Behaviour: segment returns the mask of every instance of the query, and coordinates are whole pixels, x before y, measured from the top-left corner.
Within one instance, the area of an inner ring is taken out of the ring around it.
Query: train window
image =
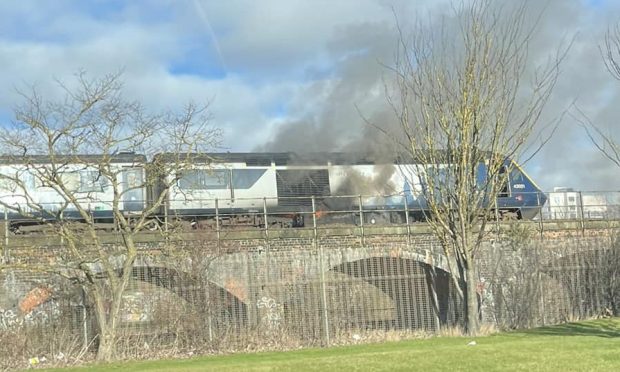
[[[193,170],[186,171],[178,182],[178,186],[182,189],[189,190],[201,190],[222,189],[226,189],[230,187],[230,170],[213,170],[195,169]]]
[[[93,170],[84,170],[79,172],[80,177],[80,181],[79,192],[102,192],[107,184],[105,177],[101,176],[100,172]]]
[[[247,189],[251,188],[266,171],[266,169],[233,169],[232,172],[233,187],[236,189]]]
[[[518,169],[513,169],[511,172],[511,181],[513,185],[516,184],[521,184],[525,183],[525,179],[523,173]]]
[[[509,180],[506,174],[507,170],[506,166],[502,166],[499,170],[499,179],[501,183],[501,186],[499,190],[498,197],[508,197],[509,195]]]
[[[60,174],[60,178],[65,188],[70,191],[75,191],[79,190],[80,186],[80,176],[78,172],[66,172]]]
[[[31,190],[35,188],[35,179],[33,175],[30,171],[26,170],[12,170],[0,177],[0,190],[5,192],[18,193],[24,189]]]

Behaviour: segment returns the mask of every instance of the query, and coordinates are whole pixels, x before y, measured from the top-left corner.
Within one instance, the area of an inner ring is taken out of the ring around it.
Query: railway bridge
[[[151,324],[161,318],[164,309],[171,318],[186,311],[206,315],[211,334],[228,332],[232,329],[294,330],[297,334],[315,332],[311,338],[327,342],[343,333],[371,329],[416,330],[433,332],[459,323],[462,319],[459,296],[451,273],[455,266],[424,223],[406,226],[343,226],[327,228],[199,231],[183,234],[182,239],[164,241],[155,234],[142,236],[140,245],[141,253],[134,266],[133,280],[126,296],[124,321],[128,324]],[[477,286],[484,321],[497,323],[518,321],[545,323],[594,314],[609,306],[603,290],[597,290],[603,283],[618,223],[607,221],[578,221],[539,225],[536,221],[497,224],[489,233],[479,256],[480,269]],[[16,271],[1,273],[0,309],[26,312],[60,297],[49,294],[61,286],[43,275]],[[6,262],[44,261],[51,265],[61,258],[62,242],[46,238],[13,237],[5,239],[4,256]],[[36,301],[30,297],[41,293],[40,288],[46,288],[47,298]],[[24,303],[29,301],[37,306],[25,309]]]

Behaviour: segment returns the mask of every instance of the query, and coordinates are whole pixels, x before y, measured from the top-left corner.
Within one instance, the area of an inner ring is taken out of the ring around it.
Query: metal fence
[[[393,236],[384,239],[380,231],[365,237],[358,232],[375,227],[364,215],[381,213],[363,208],[321,211],[315,198],[310,198],[305,227],[311,234],[268,235],[269,229],[281,229],[269,222],[288,211],[259,210],[256,217],[264,218],[259,229],[262,249],[256,243],[235,242],[236,251],[215,244],[225,238],[219,235],[234,227],[222,224],[227,213],[216,210],[213,229],[185,240],[176,240],[182,258],[161,257],[159,262],[135,266],[130,286],[124,296],[120,332],[117,344],[119,358],[155,357],[254,350],[290,349],[309,346],[326,346],[400,339],[455,332],[463,323],[462,304],[447,266],[440,264],[441,247],[429,236],[422,251],[412,243],[412,220],[381,222],[404,226]],[[522,328],[617,313],[620,308],[620,243],[611,229],[594,237],[577,237],[549,244],[539,239],[530,226],[516,222],[503,230],[501,239],[489,243],[479,258],[478,291],[481,307],[480,317],[485,325],[502,329]],[[35,356],[49,365],[73,363],[92,358],[97,345],[98,333],[93,308],[82,288],[65,275],[44,275],[14,268],[0,273],[0,368],[25,367]],[[17,266],[33,261],[56,260],[62,256],[63,245],[47,237],[21,252],[31,237],[27,236],[5,242],[6,261]],[[332,227],[339,224],[352,226],[340,236]],[[163,239],[157,243],[171,244]]]
[[[271,229],[295,227],[316,228],[329,228],[335,225],[363,226],[384,225],[403,226],[424,222],[429,215],[425,200],[399,194],[395,195],[367,195],[245,198],[200,199],[188,195],[186,200],[163,205],[153,217],[160,229],[174,228],[183,221],[191,222],[193,228],[209,228],[217,231],[226,228]],[[562,221],[593,221],[620,220],[620,192],[553,191],[544,193],[521,193],[522,197],[518,200],[509,198],[498,199],[498,205],[486,218],[499,220],[518,219],[533,220],[541,224]],[[34,205],[14,205],[21,213],[9,208],[0,208],[0,219],[9,222],[4,225],[4,240],[14,235],[27,234],[42,228],[34,222],[37,218],[52,222],[60,220],[71,221],[81,219],[75,208],[65,206],[60,213],[61,204],[41,202]],[[78,202],[99,221],[101,230],[114,230],[115,226],[112,214],[112,203],[108,201],[92,200],[86,196]],[[148,205],[149,201],[131,201],[138,205]],[[138,211],[126,210],[127,216]],[[539,206],[542,199],[546,199],[545,204]]]

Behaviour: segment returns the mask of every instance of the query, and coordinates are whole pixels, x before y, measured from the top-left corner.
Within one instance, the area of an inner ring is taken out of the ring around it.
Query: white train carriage
[[[335,195],[384,195],[388,193],[402,194],[404,178],[396,172],[394,165],[371,165],[367,164],[352,165],[348,155],[336,153],[330,154],[305,154],[298,156],[292,153],[214,153],[210,154],[190,154],[192,166],[182,174],[170,190],[167,202],[169,213],[185,218],[202,219],[212,218],[217,213],[220,217],[244,219],[251,223],[260,224],[265,208],[271,216],[270,221],[290,222],[293,226],[303,225],[303,214],[312,211],[312,196],[317,208],[322,203],[329,203],[328,199]],[[343,210],[350,209],[357,205],[357,199],[353,200],[349,197]],[[176,157],[172,154],[161,154],[157,156],[160,160],[171,161]],[[365,197],[363,201],[364,205],[373,205],[373,198]],[[386,185],[385,175],[388,168],[391,179]],[[375,198],[374,203],[385,203],[384,198]],[[174,181],[175,175],[167,175],[167,182]],[[372,184],[377,187],[373,188],[366,187]],[[333,202],[341,206],[343,203]]]
[[[212,154],[190,154],[192,160],[184,159],[192,165],[180,175],[169,174],[165,176],[168,185],[178,178],[169,190],[166,203],[167,213],[186,219],[194,219],[213,218],[217,212],[222,219],[247,218],[248,214],[262,213],[265,206],[272,208],[277,206],[277,197],[275,172],[273,168],[254,164],[235,158],[223,159]],[[155,161],[172,161],[177,157],[173,154],[158,154]]]
[[[311,196],[329,193],[328,172],[326,165],[289,165],[291,154],[285,153],[218,153],[216,154],[199,154],[187,155],[192,157],[190,169],[184,171],[169,191],[167,202],[168,213],[186,219],[208,219],[214,217],[216,213],[223,219],[243,220],[256,225],[262,224],[265,210],[271,215],[270,222],[283,224],[287,221],[295,225],[295,215],[302,210],[311,208]],[[176,157],[172,154],[159,154],[157,160],[172,161]],[[174,181],[175,175],[166,175],[168,182]]]
[[[78,156],[60,156],[55,158],[53,168],[49,156],[5,157],[0,158],[0,206],[4,211],[4,217],[12,220],[13,227],[18,229],[20,225],[32,224],[38,220],[73,219],[81,219],[77,207],[90,211],[96,220],[113,218],[112,205],[114,194],[111,180],[99,172],[99,165],[103,164],[101,155],[80,155]],[[123,213],[129,214],[143,210],[147,206],[144,167],[146,156],[130,153],[114,155],[106,164],[110,164],[110,170],[116,174],[116,181],[119,185],[121,195],[120,208]],[[71,196],[77,200],[74,204],[65,197],[44,180],[55,176],[60,178]]]

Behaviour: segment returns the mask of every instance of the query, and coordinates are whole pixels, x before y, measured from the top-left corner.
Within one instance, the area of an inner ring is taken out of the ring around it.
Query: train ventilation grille
[[[322,200],[321,196],[328,196],[330,188],[329,181],[329,174],[327,170],[279,170],[276,172],[277,180],[277,190],[279,199],[279,205],[284,206],[311,206],[312,202],[310,197],[315,196],[318,202]]]

